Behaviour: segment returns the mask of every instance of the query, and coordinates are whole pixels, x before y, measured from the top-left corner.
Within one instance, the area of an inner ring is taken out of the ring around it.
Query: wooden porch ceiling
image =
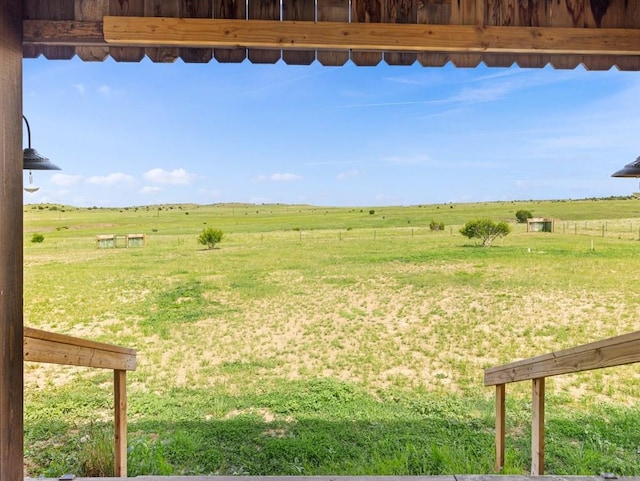
[[[172,62],[179,58],[186,62],[240,62],[247,59],[255,63],[274,63],[281,60],[289,64],[308,64],[317,61],[324,65],[342,65],[350,60],[357,65],[375,65],[383,61],[391,65],[410,65],[416,62],[424,66],[442,66],[448,62],[461,67],[474,67],[483,62],[489,66],[504,66],[574,68],[581,64],[590,69],[640,70],[640,0],[24,0],[24,58],[42,55],[50,59],[68,59],[76,55],[85,60],[101,61],[110,56],[117,61],[140,61],[146,56],[156,62]]]

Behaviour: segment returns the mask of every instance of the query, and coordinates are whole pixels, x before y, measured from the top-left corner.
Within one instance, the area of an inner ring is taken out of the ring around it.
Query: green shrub
[[[203,245],[206,245],[209,249],[213,249],[223,238],[224,234],[221,230],[209,227],[204,229],[198,238],[198,242]]]
[[[444,222],[440,221],[440,222],[433,220],[432,220],[429,225],[431,231],[437,231],[444,230],[445,226]]]
[[[533,217],[531,211],[530,211],[522,209],[516,212],[515,215],[518,223],[526,223],[528,219]]]
[[[31,239],[31,242],[34,243],[42,243],[44,240],[44,235],[39,233],[34,233]]]

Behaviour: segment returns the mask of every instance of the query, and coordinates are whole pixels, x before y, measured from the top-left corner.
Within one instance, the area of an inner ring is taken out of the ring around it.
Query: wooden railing
[[[24,361],[41,362],[97,368],[110,369],[114,370],[114,398],[115,450],[114,469],[116,477],[127,477],[127,417],[126,372],[136,370],[136,350],[82,339],[31,328],[24,328]]]
[[[500,470],[504,465],[505,455],[505,388],[507,383],[528,380],[532,380],[532,454],[531,475],[540,475],[544,473],[544,421],[545,377],[635,363],[640,361],[640,330],[631,333],[567,349],[546,354],[496,367],[485,369],[484,381],[486,386],[496,386],[496,470]]]

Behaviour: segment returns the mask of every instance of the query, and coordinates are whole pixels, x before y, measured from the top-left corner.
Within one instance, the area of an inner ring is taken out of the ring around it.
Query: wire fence
[[[441,230],[431,230],[428,226],[339,229],[299,229],[259,233],[261,241],[278,239],[284,241],[328,241],[337,240],[341,241],[358,240],[379,240],[405,238],[424,238],[442,236],[461,236],[460,231],[461,225],[450,225]],[[579,221],[555,221],[553,235],[586,236],[593,238],[605,238],[629,240],[640,240],[640,219],[633,220]],[[513,224],[514,231],[525,235],[540,236],[548,235],[548,232],[526,232],[526,224]],[[256,234],[251,234],[254,239]]]
[[[556,222],[555,227],[555,232],[557,233],[597,237],[606,237],[635,240],[640,240],[640,220],[627,220],[625,221],[566,221]]]

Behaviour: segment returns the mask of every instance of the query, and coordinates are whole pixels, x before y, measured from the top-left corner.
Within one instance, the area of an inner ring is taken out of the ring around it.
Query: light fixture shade
[[[48,158],[44,157],[38,153],[35,149],[30,147],[24,149],[23,154],[23,170],[61,170],[61,168],[50,162]]]
[[[631,177],[635,178],[640,177],[640,156],[635,161],[624,166],[624,168],[615,172],[610,176],[614,177]]]

